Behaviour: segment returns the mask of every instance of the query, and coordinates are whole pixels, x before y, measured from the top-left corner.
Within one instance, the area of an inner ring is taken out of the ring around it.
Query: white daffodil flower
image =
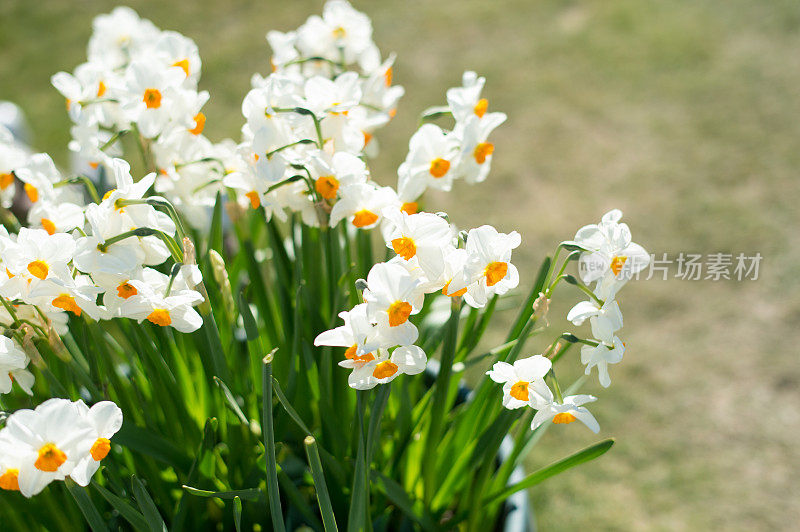
[[[389,354],[388,350],[380,350],[378,357],[354,369],[348,378],[349,387],[359,390],[373,389],[377,384],[385,384],[402,374],[415,375],[424,371],[427,365],[427,357],[424,351],[418,346],[411,345],[398,347]]]
[[[455,165],[458,152],[458,141],[454,136],[446,134],[441,128],[433,124],[424,124],[412,136],[409,143],[409,151],[405,161],[408,180],[413,181],[419,180],[429,187],[446,191],[450,191],[455,174]]]
[[[608,299],[601,307],[596,300],[590,300],[578,303],[569,312],[566,319],[579,327],[588,318],[591,324],[593,337],[605,342],[611,343],[615,332],[621,329],[623,325],[623,318],[617,301]]]
[[[79,412],[92,428],[83,444],[84,448],[87,442],[91,444],[88,454],[80,459],[68,475],[80,486],[87,486],[90,482],[92,477],[100,467],[100,462],[107,456],[111,449],[111,438],[121,429],[123,422],[123,413],[117,405],[109,401],[104,401],[97,403],[90,408],[81,401],[75,403]]]
[[[32,373],[26,369],[30,361],[26,353],[18,346],[14,340],[5,336],[0,336],[0,394],[6,394],[11,392],[13,383],[16,382],[21,389],[29,395],[32,395],[32,389],[35,379]]]
[[[149,20],[141,19],[133,9],[121,6],[116,8],[109,14],[99,15],[93,19],[93,32],[88,45],[88,58],[90,62],[100,64],[110,70],[125,66],[130,60],[129,51],[145,48],[156,41],[160,32]]]
[[[429,213],[422,213],[410,215],[395,208],[384,209],[383,214],[385,221],[383,234],[386,241],[386,245],[405,261],[416,261],[428,279],[437,279],[442,275],[445,265],[445,253],[453,245],[454,231],[448,222],[439,216]]]
[[[463,274],[453,279],[449,288],[449,292],[456,292],[468,287],[470,298],[466,300],[469,305],[480,307],[486,304],[489,297],[495,294],[501,295],[518,285],[519,281],[518,271],[514,265],[510,263],[512,250],[519,246],[521,242],[520,236],[515,230],[508,234],[500,233],[494,228],[488,225],[469,230],[465,248],[468,254],[468,258],[464,268]]]
[[[397,195],[391,187],[377,187],[371,184],[356,184],[339,188],[340,198],[333,207],[330,214],[330,226],[334,226],[344,219],[348,219],[353,226],[362,229],[374,227],[380,221],[383,210],[397,202]]]
[[[15,466],[19,490],[27,498],[40,493],[51,481],[64,479],[81,459],[90,452],[92,428],[80,413],[75,404],[65,399],[50,399],[32,410],[18,410],[9,416],[4,427],[0,433],[0,454]]]
[[[131,280],[127,282],[136,290],[136,294],[129,296],[119,307],[120,316],[136,319],[140,324],[145,319],[158,326],[171,326],[180,332],[188,333],[199,329],[202,324],[202,318],[193,307],[203,301],[202,294],[192,290],[176,290],[165,296],[161,293],[157,292],[147,283],[137,280]]]
[[[424,300],[424,293],[420,288],[420,282],[416,279],[404,268],[396,264],[386,263],[378,263],[373,266],[367,276],[367,287],[363,293],[370,319],[381,325],[387,325],[391,327],[397,327],[406,323],[411,315],[417,314],[421,310]]]
[[[600,224],[590,224],[579,229],[574,238],[574,242],[588,251],[581,254],[579,261],[579,271],[582,280],[587,283],[603,278],[610,270],[616,278],[622,280],[628,280],[634,275],[645,268],[649,264],[650,256],[641,246],[631,241],[631,233],[626,223],[618,223],[622,216],[622,211],[615,209],[603,215]]]
[[[464,122],[456,125],[453,135],[460,140],[460,151],[456,163],[455,173],[457,177],[465,179],[468,183],[474,184],[485,180],[490,170],[494,144],[488,141],[488,136],[495,128],[503,123],[507,118],[504,113],[490,113],[481,118],[474,115],[467,118]]]
[[[165,67],[152,58],[139,58],[127,67],[124,84],[126,92],[120,96],[121,106],[127,120],[136,124],[141,134],[147,138],[153,138],[165,131],[167,126],[175,117],[174,113],[183,107],[187,93],[180,87],[185,79],[184,71],[179,68]],[[189,127],[192,116],[184,117],[184,126]]]
[[[597,367],[599,380],[600,384],[604,387],[608,387],[611,382],[608,370],[608,365],[621,362],[625,349],[624,343],[618,337],[614,336],[608,344],[601,342],[597,346],[583,345],[581,348],[581,360],[582,364],[586,365],[585,374],[589,376],[592,368]]]
[[[578,420],[588,427],[593,433],[598,433],[600,429],[599,425],[594,417],[583,405],[590,402],[596,401],[596,397],[589,395],[575,395],[564,397],[562,403],[552,402],[542,405],[534,416],[531,425],[532,430],[537,428],[546,422],[551,420],[556,424],[568,424]]]
[[[495,382],[503,384],[503,406],[508,409],[516,409],[526,406],[531,406],[538,409],[547,404],[551,398],[551,393],[544,381],[545,375],[550,371],[552,364],[549,359],[541,355],[535,355],[527,358],[515,361],[513,365],[505,362],[497,362],[486,374]]]
[[[474,71],[465,71],[462,77],[462,86],[448,89],[446,95],[449,108],[457,122],[463,122],[472,116],[483,117],[487,111],[489,101],[480,97],[485,81],[485,77],[479,77]]]
[[[43,280],[55,278],[65,280],[71,278],[69,263],[72,259],[76,248],[75,241],[71,235],[62,233],[49,234],[44,229],[30,229],[22,227],[16,241],[4,250],[5,259],[4,264],[12,277],[2,285],[0,291],[5,297],[25,299],[30,292]]]
[[[297,31],[296,47],[304,57],[322,57],[336,62],[343,61],[347,65],[358,61],[361,54],[365,53],[372,45],[372,27],[370,19],[364,14],[356,10],[346,0],[330,0],[324,5],[322,17],[313,14]]]

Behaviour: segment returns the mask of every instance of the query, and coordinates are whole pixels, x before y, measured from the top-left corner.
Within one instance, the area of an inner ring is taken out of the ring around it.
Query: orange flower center
[[[467,291],[467,286],[453,293],[448,293],[447,291],[452,281],[451,278],[444,286],[442,290],[442,294],[451,297],[460,297],[464,295]]]
[[[101,80],[98,84],[97,96],[98,98],[103,96],[106,92],[107,91],[107,87],[105,83]]]
[[[518,400],[527,402],[529,399],[529,382],[519,381],[513,385],[509,393],[514,398]]]
[[[387,311],[389,318],[389,325],[392,327],[399,326],[407,321],[412,311],[412,307],[408,302],[400,301],[396,301],[390,305]]]
[[[71,311],[77,316],[81,316],[81,309],[76,303],[75,299],[71,296],[67,294],[62,294],[53,299],[52,304],[54,307],[59,308],[66,311]]]
[[[321,197],[328,200],[335,199],[338,190],[340,185],[338,180],[333,176],[320,176],[315,182],[315,188]]]
[[[190,75],[190,67],[188,59],[183,59],[174,63],[172,66],[176,67],[180,67],[184,72],[187,77]]]
[[[573,422],[577,419],[574,415],[568,412],[563,412],[555,415],[553,419],[553,424],[568,424]]]
[[[373,135],[367,132],[362,131],[364,138],[364,144],[365,146],[369,144],[373,137]]]
[[[261,205],[260,198],[259,194],[255,191],[251,191],[245,194],[245,196],[250,200],[251,208],[256,209]]]
[[[0,477],[0,489],[11,491],[19,491],[19,485],[18,481],[19,469],[7,469]]]
[[[624,265],[627,260],[627,256],[615,256],[612,260],[610,266],[611,270],[615,275],[619,275]]]
[[[405,260],[409,260],[416,255],[416,247],[413,239],[403,236],[405,237],[396,238],[391,241],[393,249],[398,255],[402,256]]]
[[[487,286],[492,286],[496,284],[506,276],[508,268],[508,264],[505,262],[492,262],[485,268],[485,274]]]
[[[410,215],[415,214],[418,212],[418,203],[416,202],[407,202],[403,203],[400,210]]]
[[[90,449],[90,453],[93,459],[98,462],[104,459],[109,453],[111,448],[110,444],[110,440],[106,438],[98,438],[94,443]]]
[[[56,472],[62,464],[66,462],[67,458],[66,454],[52,443],[47,443],[38,450],[38,457],[34,464],[37,469],[46,472]]]
[[[393,68],[389,67],[384,74],[384,78],[385,84],[387,87],[391,86],[392,82],[393,74]]]
[[[373,361],[375,357],[372,353],[368,353],[363,355],[357,355],[357,345],[355,344],[347,348],[345,352],[345,357],[350,360],[357,362],[368,362]]]
[[[34,186],[25,182],[24,189],[31,203],[35,203],[38,201],[39,197],[38,189]]]
[[[35,260],[28,264],[27,269],[31,275],[43,280],[47,277],[49,270],[48,264],[43,261],[39,260]]]
[[[146,319],[151,322],[157,325],[162,326],[169,326],[172,322],[169,312],[165,309],[154,309],[147,317]]]
[[[195,127],[187,130],[194,135],[200,135],[204,129],[206,121],[206,117],[203,112],[198,112],[194,117]]]
[[[117,290],[118,295],[120,298],[127,299],[132,296],[138,294],[138,290],[132,285],[127,281],[118,285]]]
[[[477,163],[481,164],[485,163],[487,157],[493,153],[494,149],[494,144],[487,142],[482,142],[476,145],[474,150],[473,155]]]
[[[482,97],[476,104],[474,108],[474,112],[478,117],[482,117],[486,112],[488,108],[488,100]]]
[[[373,376],[378,379],[382,379],[390,377],[395,374],[396,374],[399,369],[397,365],[389,361],[385,361],[376,365],[373,372]]]
[[[8,188],[14,182],[14,178],[13,174],[9,173],[0,173],[0,189],[4,190]]]
[[[143,97],[143,101],[148,109],[159,108],[161,105],[162,96],[160,90],[150,88],[145,90]]]
[[[56,227],[52,220],[45,218],[41,218],[40,222],[41,222],[42,227],[49,233],[47,234],[53,235],[56,231]]]
[[[429,171],[431,175],[435,178],[441,178],[449,171],[450,167],[450,163],[448,160],[441,158],[436,158],[431,162]]]
[[[378,215],[366,209],[363,209],[355,213],[354,218],[352,222],[353,225],[360,228],[374,224],[378,219]]]

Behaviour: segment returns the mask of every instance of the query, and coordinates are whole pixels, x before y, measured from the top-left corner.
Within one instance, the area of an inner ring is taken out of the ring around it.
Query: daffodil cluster
[[[103,460],[111,450],[111,438],[120,430],[123,420],[123,413],[114,403],[107,401],[98,402],[90,408],[81,400],[74,402],[58,398],[45,401],[33,410],[17,410],[6,419],[5,425],[0,431],[0,490],[19,491],[26,497],[37,495],[52,482],[70,478],[81,486],[87,486]]]
[[[519,277],[515,266],[510,262],[512,250],[520,245],[520,235],[515,231],[509,234],[500,233],[493,227],[486,225],[468,231],[459,236],[455,228],[442,215],[429,213],[410,214],[395,207],[384,208],[382,231],[386,244],[396,255],[388,261],[372,265],[363,287],[363,302],[348,312],[340,313],[345,325],[322,333],[315,339],[315,344],[346,347],[345,358],[339,365],[352,370],[348,383],[355,389],[366,389],[389,382],[401,374],[418,374],[426,368],[427,360],[425,352],[413,343],[418,339],[418,330],[409,318],[421,311],[427,294],[440,293],[458,302],[461,297],[470,307],[481,308],[495,295],[501,295],[518,285]]]
[[[560,245],[578,255],[580,278],[585,283],[595,282],[593,289],[583,286],[590,299],[577,304],[568,313],[567,320],[578,326],[589,320],[594,339],[581,340],[581,363],[585,365],[585,374],[589,375],[596,366],[600,384],[606,388],[611,383],[607,365],[621,362],[626,347],[616,334],[622,327],[623,321],[616,295],[621,287],[649,264],[649,255],[641,246],[631,241],[631,234],[627,225],[619,222],[622,212],[615,209],[605,214],[600,223],[587,225],[578,230],[574,240],[564,242]],[[555,396],[544,379],[553,369],[551,360],[540,354],[513,363],[497,362],[487,374],[493,381],[503,384],[503,405],[510,410],[529,406],[537,410],[530,427],[534,429],[551,419],[555,424],[567,424],[579,419],[596,434],[600,429],[595,417],[582,405],[595,401],[596,397],[589,395],[575,395],[562,397],[559,390]]]

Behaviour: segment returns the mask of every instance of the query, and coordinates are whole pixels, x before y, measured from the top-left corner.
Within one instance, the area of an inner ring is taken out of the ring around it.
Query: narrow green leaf
[[[283,532],[285,528],[280,500],[280,494],[278,485],[277,468],[275,449],[272,394],[273,392],[272,361],[277,348],[262,359],[262,428],[266,457],[266,469],[268,496],[273,530]]]
[[[106,532],[109,530],[106,524],[84,488],[80,487],[68,477],[65,481],[66,486],[79,508],[93,532]]]
[[[437,530],[433,519],[426,510],[419,511],[415,510],[415,502],[411,500],[406,490],[391,479],[377,471],[371,470],[371,480],[387,497],[394,505],[404,513],[406,517],[412,520],[421,526],[423,530],[430,531]],[[422,506],[417,503],[416,506]]]
[[[354,421],[359,426],[358,435],[358,445],[355,463],[352,492],[351,490],[351,503],[348,518],[348,532],[362,532],[366,529],[366,525],[368,521],[367,515],[367,507],[366,502],[368,489],[366,480],[367,468],[365,461],[366,448],[364,424],[365,406],[363,397],[365,392],[362,389],[357,392],[357,408],[356,417]]]
[[[289,415],[302,430],[309,436],[313,435],[310,430],[288,400],[282,390],[278,381],[273,376],[272,381],[274,387],[274,391],[277,396],[279,401]]]
[[[508,487],[504,491],[487,496],[484,500],[483,504],[488,505],[505,499],[520,490],[529,488],[542,482],[547,479],[571,468],[597,458],[605,453],[614,445],[614,439],[607,439],[575,453],[572,455],[554,463],[531,474],[521,481]]]
[[[258,500],[261,495],[261,491],[257,488],[251,488],[239,490],[223,491],[214,491],[204,490],[185,485],[180,486],[188,493],[200,497],[213,498],[217,498],[225,500],[230,500],[238,497],[238,498],[251,501]]]
[[[136,530],[145,532],[149,529],[148,524],[143,515],[124,500],[111,492],[99,484],[95,480],[91,483],[101,496],[118,511],[120,515],[132,525]]]
[[[218,377],[214,375],[214,380],[216,383],[222,390],[228,405],[244,426],[249,426],[249,420],[247,419],[227,385]]]
[[[121,445],[129,449],[151,457],[174,467],[181,471],[187,471],[191,465],[191,461],[170,441],[144,428],[128,424],[124,424],[122,428],[115,437],[115,441]]]
[[[520,312],[513,326],[510,331],[506,341],[510,341],[516,338],[518,338],[523,328],[533,313],[533,304],[538,297],[539,293],[543,291],[544,285],[551,266],[552,260],[550,257],[546,257],[542,263],[539,269],[536,280],[525,302],[520,309]]]
[[[242,505],[242,501],[239,496],[235,496],[233,500],[233,505],[234,523],[236,532],[241,532]]]
[[[313,478],[318,502],[323,521],[324,528],[326,532],[337,532],[338,530],[330,498],[328,491],[316,441],[313,437],[309,436],[304,440],[307,457],[311,468]]]
[[[146,521],[151,532],[166,532],[167,528],[155,504],[141,481],[135,476],[131,477],[134,497]]]

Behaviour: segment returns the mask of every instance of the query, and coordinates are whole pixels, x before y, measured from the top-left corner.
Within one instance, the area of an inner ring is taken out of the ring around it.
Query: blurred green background
[[[444,103],[444,89],[459,83],[462,70],[473,69],[486,76],[490,109],[507,111],[510,120],[495,133],[494,169],[488,181],[473,188],[461,183],[452,194],[428,197],[428,208],[446,210],[464,228],[486,223],[523,234],[523,247],[515,257],[524,284],[529,287],[540,259],[583,224],[594,222],[610,208],[621,207],[637,241],[653,253],[760,253],[764,256],[758,281],[642,281],[630,283],[621,294],[627,349],[623,363],[612,368],[613,387],[603,391],[594,379],[583,389],[600,397],[593,409],[602,426],[601,437],[616,436],[618,444],[604,458],[536,487],[531,493],[541,530],[795,530],[800,519],[800,369],[797,331],[800,312],[798,215],[800,211],[800,4],[795,0],[548,0],[544,1],[410,0],[354,3],[374,20],[375,40],[383,52],[397,51],[395,81],[407,89],[396,120],[378,135],[384,152],[371,166],[378,181],[392,185],[421,108]],[[268,29],[290,30],[321,9],[320,1],[151,1],[127,3],[159,27],[180,31],[198,42],[203,62],[202,88],[211,91],[206,132],[211,139],[238,138],[241,102],[253,72],[268,73],[269,50],[263,37]],[[49,84],[50,75],[83,62],[93,16],[111,10],[117,2],[80,0],[3,0],[0,4],[0,97],[22,105],[35,132],[35,147],[65,163],[69,126],[62,98]],[[579,424],[552,428],[528,460],[533,469],[597,439]],[[556,334],[568,307],[581,298],[564,286],[551,313]]]

